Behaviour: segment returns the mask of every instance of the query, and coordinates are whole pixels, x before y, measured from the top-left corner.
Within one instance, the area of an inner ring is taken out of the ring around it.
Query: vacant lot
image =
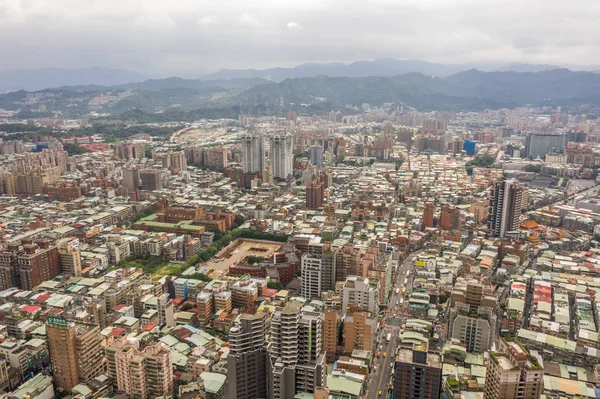
[[[220,252],[217,255],[213,260],[207,262],[202,266],[217,272],[226,272],[231,265],[238,263],[250,255],[259,257],[268,258],[272,257],[275,252],[281,248],[282,244],[277,242],[245,239],[238,239]]]

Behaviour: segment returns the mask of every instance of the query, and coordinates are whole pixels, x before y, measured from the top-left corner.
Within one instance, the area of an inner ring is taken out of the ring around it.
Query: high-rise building
[[[548,153],[555,152],[562,152],[565,148],[567,144],[567,134],[543,133],[528,133],[526,140],[526,153],[527,157],[535,158],[539,157],[543,159]]]
[[[274,181],[273,171],[269,161],[267,163],[262,172],[262,183],[265,184],[273,185]]]
[[[451,149],[453,156],[459,155],[462,154],[463,145],[463,141],[460,137],[456,136],[452,139],[451,145]]]
[[[323,313],[303,309],[299,303],[289,303],[283,309],[279,309],[274,313],[271,323],[271,339],[269,349],[271,373],[270,371],[271,380],[269,384],[270,398],[279,399],[293,398],[297,393],[304,392],[313,393],[316,387],[325,385],[326,371],[325,354],[323,350]]]
[[[3,172],[1,173],[0,174],[0,194],[16,194],[15,177],[12,173],[8,172]]]
[[[227,357],[227,370],[228,384],[227,389],[229,398],[246,399],[267,398],[268,364],[268,353],[266,343],[266,315],[260,312],[253,314],[243,313],[229,332],[230,351]]]
[[[198,310],[198,321],[200,325],[204,326],[209,324],[214,311],[213,305],[214,301],[212,292],[201,291],[197,296],[196,302]]]
[[[111,368],[111,361],[109,361],[109,369],[113,368],[116,381],[117,389],[126,393],[132,398],[147,399],[159,397],[171,398],[173,395],[174,384],[173,383],[173,371],[171,351],[163,347],[159,342],[155,344],[146,346],[142,351],[131,345],[124,345],[118,348],[111,357],[114,361],[114,366]]]
[[[323,343],[324,339],[323,325],[324,315],[320,312],[303,309],[299,324],[299,339],[298,346],[299,356],[296,374],[296,393],[303,392],[307,392],[312,393],[318,387],[325,386],[326,382],[327,368]]]
[[[507,232],[518,230],[520,212],[523,206],[522,201],[524,188],[513,179],[496,183],[491,194],[488,221],[488,226],[492,232],[493,236],[498,237],[504,237]]]
[[[145,347],[142,352],[145,359],[145,370],[146,378],[149,383],[148,397],[151,398],[163,397],[168,398],[173,396],[173,367],[171,350],[163,347],[159,342],[155,344]]]
[[[147,191],[153,191],[162,189],[162,180],[161,176],[162,174],[160,170],[152,169],[145,169],[140,172],[141,189]]]
[[[29,195],[42,194],[44,186],[54,183],[59,180],[61,173],[59,166],[51,167],[45,167],[39,166],[37,167],[27,167],[21,170],[13,171],[14,192],[17,194],[27,194]]]
[[[326,361],[329,363],[333,363],[337,358],[337,344],[339,331],[340,317],[338,311],[326,311],[324,314],[323,328],[324,332],[323,331],[324,340],[323,345],[324,345],[323,349],[326,354]]]
[[[476,147],[477,143],[476,141],[469,140],[465,140],[463,144],[463,149],[466,153],[466,154],[470,156],[474,155],[476,151]]]
[[[254,173],[263,171],[265,162],[265,152],[263,136],[259,134],[247,134],[242,140],[242,165],[244,173]]]
[[[169,297],[169,293],[163,293],[163,294],[156,296],[149,294],[143,297],[141,301],[144,312],[149,311],[156,311],[158,316],[158,325],[165,325],[171,327],[175,327],[173,304],[172,300]]]
[[[425,204],[423,215],[423,222],[422,224],[424,229],[431,227],[433,227],[434,204]]]
[[[60,241],[59,244],[59,249],[60,263],[63,275],[71,277],[76,277],[81,275],[81,254],[78,245],[80,241],[76,238],[71,237]]]
[[[134,167],[122,167],[123,181],[123,186],[127,187],[130,192],[134,192],[140,189],[141,182],[140,177],[140,172],[138,168]]]
[[[54,379],[57,388],[71,393],[72,388],[80,382],[87,382],[103,373],[105,364],[101,342],[100,330],[97,325],[71,322],[61,317],[55,317],[49,316],[46,328]]]
[[[223,169],[227,168],[228,164],[228,152],[226,147],[218,146],[217,147],[207,148],[203,149],[203,164],[210,168]]]
[[[55,244],[49,242],[44,240],[34,242],[30,242],[23,245],[23,252],[17,255],[17,260],[21,284],[21,288],[27,290],[31,290],[38,285],[45,281],[52,279],[61,273],[60,258],[59,252]]]
[[[129,346],[114,354],[115,364],[115,375],[117,388],[122,391],[133,397],[140,398],[147,398],[147,393],[148,389],[144,371],[144,358],[135,347]]]
[[[309,299],[316,297],[320,297],[322,292],[335,290],[336,272],[336,253],[331,250],[330,244],[312,243],[308,247],[308,251],[302,255],[301,262],[301,270],[302,274],[301,285],[301,294],[304,298]]]
[[[0,155],[16,154],[23,153],[24,151],[23,142],[19,140],[11,141],[13,140],[9,141],[6,141],[0,142]]]
[[[115,144],[114,151],[115,155],[120,158],[126,160],[135,158],[137,159],[145,157],[145,146],[142,142],[124,141],[120,141]]]
[[[502,352],[490,352],[487,362],[487,371],[484,389],[483,399],[518,399],[539,398],[542,392],[544,372],[537,359],[529,354],[518,342],[512,341],[502,341],[501,345]]]
[[[286,179],[289,175],[293,174],[293,141],[290,133],[284,135],[282,134],[274,136],[270,138],[270,159],[274,178],[281,179]],[[263,168],[258,171],[262,172]]]
[[[470,204],[469,213],[473,213],[476,223],[480,223],[487,222],[488,218],[489,210],[489,201],[482,201],[474,202]]]
[[[5,290],[10,288],[20,286],[20,281],[19,270],[17,260],[17,256],[19,252],[20,242],[19,240],[14,240],[9,242],[2,252],[0,252],[0,290]]]
[[[325,185],[323,181],[319,178],[306,185],[306,207],[309,209],[319,209],[323,204],[324,199]]]
[[[361,260],[364,255],[364,252],[352,244],[348,243],[336,252],[336,281],[344,281],[348,276],[355,275],[363,276],[367,274],[363,269]]]
[[[271,339],[269,347],[270,365],[270,372],[271,380],[269,384],[270,393],[270,397],[280,399],[295,396],[295,368],[298,361],[298,327],[300,316],[301,305],[296,303],[290,303],[284,308],[275,312],[271,321]]]
[[[466,347],[466,351],[470,353],[483,353],[489,349],[494,338],[496,323],[496,315],[493,308],[480,307],[471,312],[465,303],[458,303],[450,312],[450,326],[448,335],[452,338],[459,339]]]
[[[395,362],[394,379],[394,397],[405,399],[439,399],[440,397],[442,372],[440,356],[436,354],[428,352],[428,344],[426,342],[418,345],[414,344],[412,349],[402,348],[397,351]]]
[[[319,168],[323,168],[323,160],[324,150],[323,146],[317,145],[315,145],[310,148],[310,161],[311,163]]]
[[[349,276],[344,283],[343,290],[343,311],[346,311],[349,307],[374,314],[379,310],[379,300],[380,290],[379,281],[359,276]]]
[[[370,351],[373,349],[375,338],[375,329],[376,323],[373,318],[369,316],[367,312],[357,312],[355,313],[347,313],[344,318],[343,335],[344,346],[343,347],[343,353],[349,355],[355,349]]]
[[[187,162],[184,151],[176,151],[174,152],[169,152],[170,164],[170,168],[175,171],[185,171],[187,168]]]
[[[441,208],[440,223],[440,228],[443,230],[452,231],[461,229],[461,217],[460,210],[449,205],[450,204],[446,204]]]
[[[460,340],[466,347],[467,352],[472,353],[482,353],[486,351],[490,348],[495,336],[497,318],[496,314],[497,308],[497,298],[492,294],[491,287],[485,286],[477,280],[466,280],[459,278],[456,282],[451,295],[450,304],[448,337]]]

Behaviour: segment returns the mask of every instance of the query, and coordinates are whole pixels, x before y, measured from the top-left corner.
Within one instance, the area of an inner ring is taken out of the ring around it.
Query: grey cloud
[[[496,61],[513,62],[600,64],[600,31],[595,27],[600,14],[600,5],[594,0],[575,0],[567,4],[557,0],[370,0],[262,0],[249,2],[240,0],[215,1],[203,0],[154,1],[134,0],[30,0],[26,1],[0,0],[0,69],[51,67],[70,67],[107,66],[136,69],[143,72],[173,74],[180,70],[288,66],[309,62],[343,62],[380,57],[414,58],[437,62],[455,63]]]

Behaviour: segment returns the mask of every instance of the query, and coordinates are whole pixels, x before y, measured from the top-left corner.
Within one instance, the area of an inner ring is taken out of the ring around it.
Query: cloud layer
[[[84,0],[0,0],[0,69],[107,66],[133,69],[150,73],[173,73],[203,69],[238,68],[266,68],[276,66],[291,66],[308,62],[350,62],[355,60],[388,57],[450,63],[483,62],[520,62],[566,64],[600,64],[600,32],[596,22],[600,17],[600,2],[592,0],[574,0],[569,3],[553,0],[260,0],[250,2],[238,0]]]

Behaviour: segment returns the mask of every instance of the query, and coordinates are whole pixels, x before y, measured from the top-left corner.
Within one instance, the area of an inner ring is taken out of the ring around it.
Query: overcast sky
[[[291,66],[308,62],[350,61],[387,57],[449,63],[482,62],[517,62],[590,65],[600,63],[600,0],[406,0],[169,0],[0,0],[0,70],[48,67],[79,67],[104,66],[130,69],[153,74],[183,73],[224,68],[266,68],[276,66]]]

